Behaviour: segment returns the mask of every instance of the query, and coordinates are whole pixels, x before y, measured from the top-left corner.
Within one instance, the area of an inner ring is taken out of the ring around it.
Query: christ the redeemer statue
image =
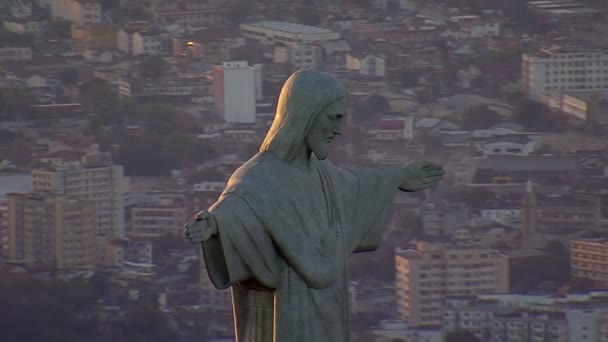
[[[207,210],[201,211],[186,225],[185,236],[191,243],[201,244],[209,277],[216,288],[232,290],[236,337],[238,342],[349,342],[348,260],[351,253],[375,250],[381,242],[392,204],[397,191],[420,191],[438,184],[445,172],[441,167],[430,162],[414,161],[400,167],[377,169],[341,169],[327,160],[328,146],[341,131],[343,118],[347,111],[347,91],[338,80],[327,74],[310,70],[296,72],[288,79],[282,88],[274,121],[258,153],[234,172],[218,201]]]

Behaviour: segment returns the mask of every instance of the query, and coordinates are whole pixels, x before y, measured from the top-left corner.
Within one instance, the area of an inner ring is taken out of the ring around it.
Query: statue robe
[[[210,279],[217,289],[232,287],[233,305],[237,342],[349,342],[348,258],[351,253],[375,250],[382,240],[397,186],[381,169],[341,169],[328,162],[313,158],[311,171],[305,172],[267,152],[258,154],[238,169],[229,180],[227,188],[209,211],[213,213],[218,223],[218,235],[202,243],[203,253]],[[264,301],[264,291],[270,294],[266,305],[256,305],[255,301]],[[250,283],[261,285],[261,297],[257,295],[256,286]]]

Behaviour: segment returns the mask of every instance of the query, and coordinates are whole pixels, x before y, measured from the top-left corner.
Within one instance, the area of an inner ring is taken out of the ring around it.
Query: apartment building
[[[152,243],[147,240],[141,240],[132,236],[117,238],[110,241],[104,246],[103,265],[110,268],[120,268],[125,261],[133,263],[152,263],[153,260],[152,255]]]
[[[148,32],[143,31],[134,33],[132,37],[132,52],[133,56],[144,55],[161,55],[164,53],[161,35],[160,33],[152,31]]]
[[[187,217],[191,216],[194,213],[188,212],[184,200],[180,200],[171,198],[164,198],[157,202],[153,203],[144,203],[136,205],[130,209],[130,215],[131,219],[130,228],[130,234],[134,236],[149,237],[160,237],[167,234],[181,235],[184,224]]]
[[[298,44],[287,45],[285,44],[275,44],[273,51],[273,63],[289,63],[296,69],[315,69],[322,63],[322,54],[321,49],[318,45]]]
[[[396,266],[396,283],[398,303],[398,310],[404,320],[412,327],[441,325],[446,296],[491,293],[507,293],[509,289],[509,277],[508,258],[497,251],[477,246],[421,242],[413,249],[397,249],[395,258]]]
[[[32,59],[32,51],[31,47],[2,47],[0,50],[0,62],[9,61],[27,61]]]
[[[256,118],[256,80],[259,76],[255,67],[251,66],[245,61],[232,61],[222,63],[222,65],[213,68],[213,88],[214,102],[217,113],[222,116],[225,122],[230,123],[254,123]]]
[[[39,36],[45,33],[47,29],[48,25],[48,21],[44,19],[40,18],[10,18],[3,21],[3,27],[8,31],[13,32],[19,34],[29,34]]]
[[[34,192],[45,192],[50,191],[67,196],[71,196],[79,200],[90,201],[95,204],[96,222],[95,235],[101,237],[119,237],[124,235],[124,196],[128,189],[129,180],[124,175],[123,165],[113,165],[108,156],[92,153],[83,155],[81,159],[42,158],[41,163],[32,169],[33,187]]]
[[[353,70],[365,75],[382,78],[386,76],[386,60],[383,56],[377,55],[365,54],[361,55],[353,54],[348,53],[346,57],[346,68],[349,70]]]
[[[13,260],[50,269],[64,270],[77,269],[91,269],[94,265],[94,257],[95,207],[93,203],[54,193],[12,193],[7,195],[8,241],[8,257]]]
[[[571,251],[570,258],[572,277],[576,279],[583,279],[593,281],[597,287],[608,289],[608,239],[604,238],[597,238],[593,239],[578,239],[571,242],[570,249]]]
[[[446,301],[443,326],[444,331],[467,330],[474,334],[480,341],[495,342],[572,342],[601,342],[608,341],[608,330],[606,292],[593,292],[586,294],[566,295],[557,297],[528,295],[493,295],[449,297]]]
[[[52,20],[65,20],[81,26],[86,26],[90,24],[101,23],[101,4],[94,0],[51,0],[50,2],[51,16]]]
[[[240,30],[243,36],[250,39],[254,39],[265,45],[271,46],[279,42],[283,43],[289,46],[300,44],[310,44],[316,42],[322,42],[340,39],[340,34],[327,29],[305,25],[287,22],[271,21],[258,21],[260,22],[249,23],[240,25]]]
[[[203,26],[213,26],[225,24],[227,19],[225,7],[216,5],[211,2],[208,4],[203,4],[199,6],[190,5],[185,8],[170,8],[153,10],[153,14],[156,20],[162,24],[177,24],[177,25],[189,27],[202,25]]]
[[[522,59],[522,79],[524,87],[530,96],[539,97],[550,91],[604,91],[608,90],[608,53],[604,50],[581,48],[570,48],[554,46],[548,48],[544,48],[535,53],[523,54]]]

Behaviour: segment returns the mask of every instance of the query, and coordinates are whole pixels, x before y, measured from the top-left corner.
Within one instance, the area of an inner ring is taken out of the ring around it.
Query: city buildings
[[[51,16],[52,20],[64,20],[82,26],[101,22],[102,17],[101,12],[101,4],[94,0],[50,0]]]
[[[396,279],[398,310],[402,317],[411,327],[424,326],[436,326],[441,324],[445,299],[452,295],[464,295],[488,293],[507,293],[509,289],[509,275],[508,258],[499,252],[491,249],[467,245],[454,245],[422,242],[417,244],[416,249],[397,249],[395,258],[396,268]]]
[[[67,196],[71,196],[79,200],[94,202],[96,219],[95,235],[99,237],[119,237],[124,235],[125,228],[124,219],[124,196],[128,188],[128,178],[124,177],[123,167],[119,165],[114,165],[104,155],[92,153],[83,155],[82,158],[62,158],[59,152],[59,156],[43,158],[41,163],[32,170],[34,192],[43,192],[50,191]]]
[[[315,69],[321,65],[322,61],[322,52],[320,47],[316,45],[302,44],[293,44],[289,45],[281,43],[276,43],[273,49],[273,63],[290,63],[296,69],[306,69],[308,68]]]
[[[598,342],[608,341],[606,315],[607,311],[605,291],[578,295],[568,295],[556,297],[528,295],[500,295],[456,296],[447,298],[443,326],[446,332],[463,329],[472,332],[480,341],[497,342],[518,342],[522,341],[541,342],[589,342],[593,341]]]
[[[95,207],[93,203],[58,194],[49,193],[8,194],[7,199],[8,233],[8,252],[9,260],[15,261],[34,266],[39,266],[47,270],[53,269],[60,270],[93,269],[95,257],[94,240],[96,218]]]
[[[579,279],[588,280],[594,283],[598,287],[608,289],[608,239],[604,238],[597,238],[593,239],[581,239],[573,240],[570,247],[571,253],[570,258],[571,262],[572,276],[575,279]]]
[[[591,91],[608,91],[608,53],[602,50],[589,48],[574,48],[555,46],[547,48],[541,48],[537,53],[522,54],[522,78],[524,87],[528,94],[537,98],[549,91],[570,91],[574,90]]]
[[[182,233],[185,219],[193,212],[188,212],[185,203],[176,199],[169,198],[158,201],[158,202],[138,204],[130,209],[131,218],[130,225],[130,234],[136,236],[146,237],[150,238],[155,237],[161,237],[167,234],[179,235]]]
[[[7,61],[26,61],[31,60],[32,56],[32,51],[31,47],[13,47],[7,46],[9,47],[0,47],[0,62]]]
[[[327,29],[288,22],[270,21],[258,21],[260,22],[249,23],[240,25],[240,31],[244,37],[257,40],[263,44],[271,46],[276,43],[282,43],[291,46],[298,44],[310,44],[314,42],[322,42],[340,39],[340,34]]]
[[[225,62],[220,66],[213,67],[213,77],[214,81],[213,88],[214,102],[217,113],[223,117],[226,123],[254,123],[256,115],[256,69],[243,61],[235,61],[231,62]]]

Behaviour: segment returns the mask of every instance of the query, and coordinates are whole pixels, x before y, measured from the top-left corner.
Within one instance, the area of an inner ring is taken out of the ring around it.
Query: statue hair
[[[284,84],[278,100],[276,115],[270,128],[260,148],[260,152],[272,151],[279,158],[286,161],[291,161],[295,159],[302,146],[306,143],[305,139],[319,115],[330,105],[340,100],[347,98],[347,92],[344,86],[335,78],[328,74],[312,70],[300,70],[291,75]]]

